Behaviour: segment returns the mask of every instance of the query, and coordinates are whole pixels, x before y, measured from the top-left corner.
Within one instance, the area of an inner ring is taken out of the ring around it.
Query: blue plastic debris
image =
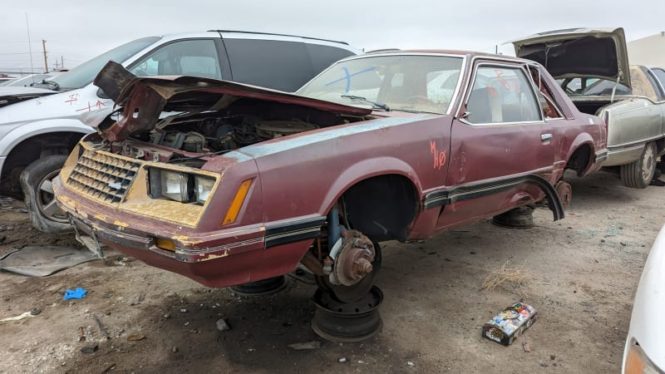
[[[73,290],[71,289],[68,289],[65,291],[63,299],[66,300],[76,299],[80,299],[84,298],[87,294],[87,290],[83,288],[79,287]]]

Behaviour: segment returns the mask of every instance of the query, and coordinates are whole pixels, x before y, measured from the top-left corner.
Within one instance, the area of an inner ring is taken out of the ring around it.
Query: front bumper
[[[209,287],[225,287],[247,283],[285,274],[294,270],[311,244],[311,236],[273,246],[267,245],[271,238],[266,239],[266,232],[272,229],[263,225],[252,225],[210,232],[200,232],[194,229],[154,220],[117,210],[88,199],[70,190],[57,178],[54,183],[54,191],[59,205],[70,215],[72,222],[80,233],[97,238],[100,242],[153,266],[181,274]],[[166,250],[158,247],[155,241],[160,238],[175,242],[175,250]]]

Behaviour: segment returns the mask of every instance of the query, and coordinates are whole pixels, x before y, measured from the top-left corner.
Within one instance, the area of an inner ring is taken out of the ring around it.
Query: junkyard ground
[[[386,296],[380,311],[384,322],[383,330],[375,339],[359,344],[336,344],[323,341],[320,348],[302,351],[291,350],[288,344],[318,340],[308,325],[315,309],[310,301],[315,287],[292,282],[285,292],[265,298],[239,298],[226,289],[209,289],[183,277],[126,259],[90,262],[45,278],[31,278],[0,272],[0,320],[40,307],[41,313],[31,318],[0,324],[0,372],[12,373],[27,372],[250,372],[254,373],[293,372],[360,372],[421,373],[530,372],[591,373],[618,372],[634,294],[648,250],[665,219],[665,187],[635,190],[622,187],[616,177],[601,172],[585,179],[573,180],[574,202],[564,221],[552,222],[549,210],[541,208],[535,212],[537,227],[527,230],[509,230],[484,222],[438,236],[424,243],[385,243],[383,269],[377,281]],[[522,297],[539,310],[539,321],[511,346],[505,347],[481,338],[480,326],[494,314]],[[0,209],[1,254],[18,246],[41,244],[74,244],[71,235],[44,235],[31,230],[21,204],[15,202]],[[483,280],[505,264],[521,269],[527,280],[522,287],[504,286],[482,291]],[[84,286],[90,294],[81,301],[62,301],[64,289]],[[224,317],[233,329],[221,332],[216,329],[215,321]],[[97,343],[97,352],[84,354],[80,348]],[[95,319],[99,320],[111,339],[106,339]]]

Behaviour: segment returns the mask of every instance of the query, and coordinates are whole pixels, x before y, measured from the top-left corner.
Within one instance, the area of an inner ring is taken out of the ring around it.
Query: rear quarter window
[[[234,81],[256,85],[291,92],[296,90],[315,75],[306,45],[301,42],[270,40],[224,38],[224,43],[229,59]]]
[[[305,45],[312,63],[313,74],[316,75],[327,68],[335,62],[347,57],[354,55],[354,53],[348,50],[340,48],[325,45],[311,44],[305,44]]]

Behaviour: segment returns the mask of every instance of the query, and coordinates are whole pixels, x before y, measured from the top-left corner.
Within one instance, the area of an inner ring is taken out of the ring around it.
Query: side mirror
[[[104,99],[110,99],[110,97],[100,88],[99,88],[96,93],[99,98]]]

